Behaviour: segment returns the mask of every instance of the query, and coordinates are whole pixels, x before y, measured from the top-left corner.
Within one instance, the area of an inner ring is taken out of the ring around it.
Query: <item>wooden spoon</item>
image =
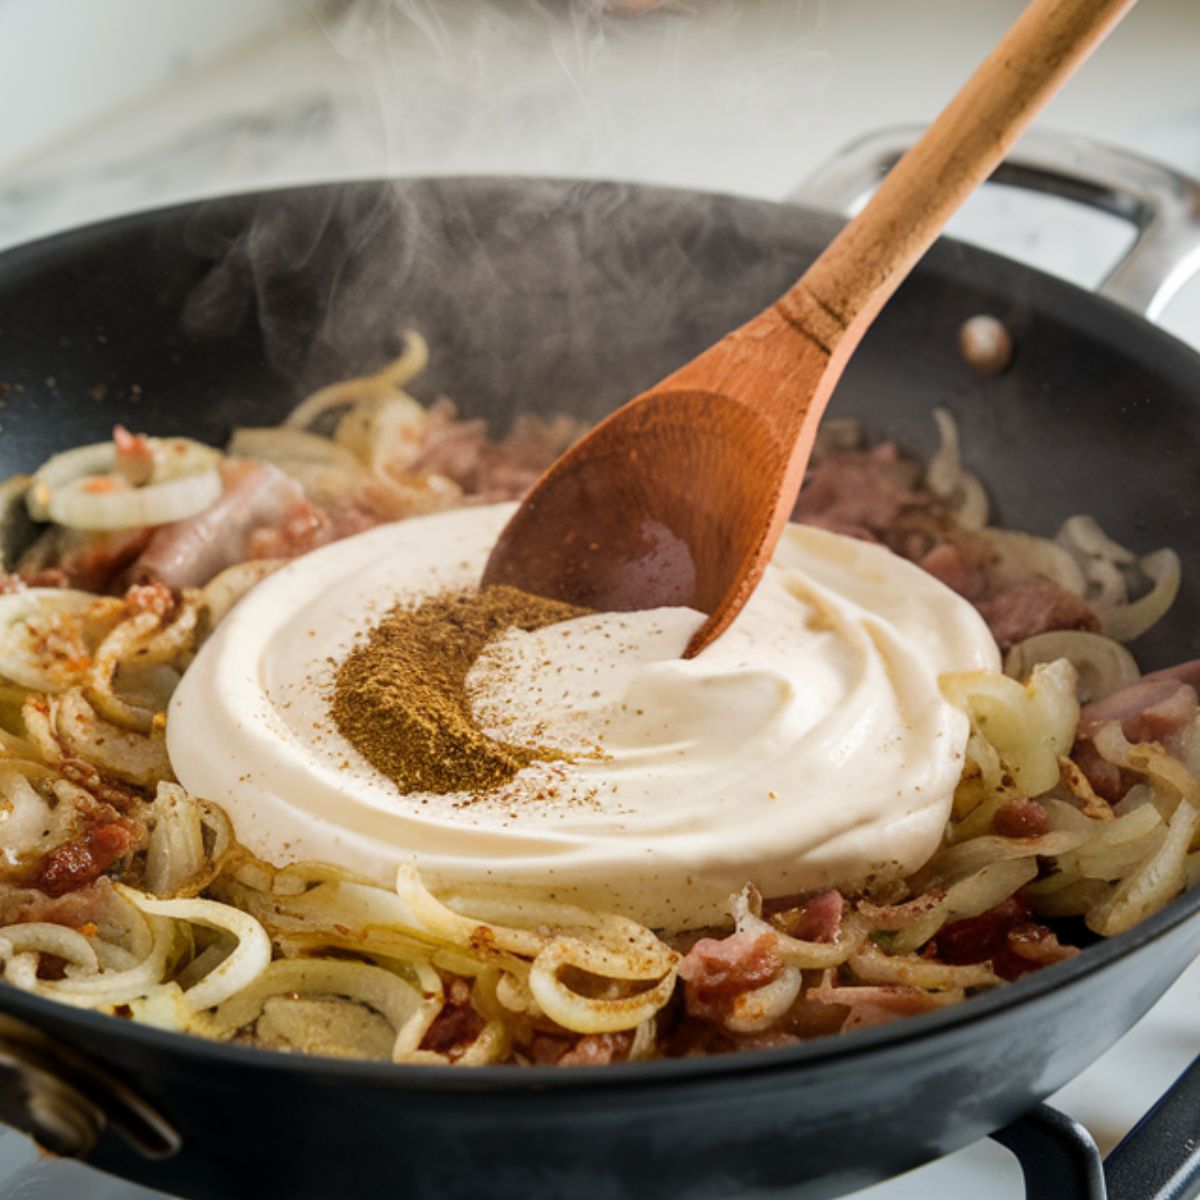
[[[1135,0],[1034,0],[920,140],[901,158],[863,209],[778,302],[596,426],[543,475],[503,531],[486,566],[482,585],[505,584],[606,612],[685,604],[709,615],[685,651],[696,655],[729,625],[760,580],[796,499],[821,415],[856,345],[888,299],[969,194],[992,172],[1024,128]]]

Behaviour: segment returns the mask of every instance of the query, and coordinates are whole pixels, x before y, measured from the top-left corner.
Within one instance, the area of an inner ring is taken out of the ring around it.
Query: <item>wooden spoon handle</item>
[[[865,329],[969,194],[998,166],[1013,143],[1062,83],[1076,69],[1135,0],[1032,0],[1013,26],[916,144],[899,160],[862,211],[842,231],[778,305],[793,324],[819,328],[822,342],[832,349],[848,328]],[[846,351],[859,339],[852,335]]]

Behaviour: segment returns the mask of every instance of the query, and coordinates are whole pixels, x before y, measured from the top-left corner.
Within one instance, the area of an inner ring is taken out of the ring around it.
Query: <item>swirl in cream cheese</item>
[[[571,760],[534,764],[486,796],[401,794],[339,735],[327,711],[334,666],[362,633],[396,603],[473,585],[512,505],[469,508],[380,527],[297,559],[257,587],[226,617],[185,675],[171,704],[167,733],[172,766],[189,791],[225,805],[245,846],[270,861],[327,860],[389,884],[399,863],[415,861],[430,887],[511,887],[624,914],[661,929],[693,927],[721,920],[729,895],[751,880],[768,896],[853,885],[880,871],[911,872],[937,849],[961,770],[968,731],[966,716],[943,698],[937,682],[943,672],[999,668],[996,645],[974,608],[939,582],[885,549],[810,527],[788,526],[761,584],[725,635],[691,661],[679,657],[703,616],[687,607],[588,615],[528,633],[510,630],[486,647],[467,678],[474,716],[482,727],[503,741],[560,748]]]

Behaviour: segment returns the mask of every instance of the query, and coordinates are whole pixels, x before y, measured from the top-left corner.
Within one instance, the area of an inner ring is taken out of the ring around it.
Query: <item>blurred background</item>
[[[1021,8],[1017,0],[485,0],[0,0],[0,246],[105,216],[186,198],[321,178],[483,172],[615,177],[783,198],[847,141],[881,126],[928,121]],[[1038,123],[1133,148],[1200,177],[1200,5],[1194,0],[1143,0]],[[1003,194],[975,202],[953,229],[1088,284],[1097,280],[1128,234],[1117,222],[1050,201],[1014,204]],[[1183,307],[1200,315],[1200,299],[1193,288]],[[1189,327],[1168,312],[1167,325]]]
[[[1018,0],[0,0],[0,248],[90,221],[195,197],[329,178],[460,173],[545,174],[629,179],[784,199],[846,143],[879,128],[929,121],[1020,10]],[[1037,123],[1130,149],[1200,178],[1200,1],[1143,0]],[[1200,967],[1194,966],[1129,1037],[1056,1098],[1109,1148],[1200,1048]],[[1120,220],[995,187],[971,201],[952,231],[1091,287],[1133,235]],[[0,1129],[0,1194],[10,1200],[129,1200],[150,1195],[69,1164],[42,1160],[28,1141]],[[1013,1198],[1022,1192],[1016,1167],[1004,1151],[987,1142],[869,1193],[872,1200],[961,1195]],[[1200,348],[1200,282],[1193,281],[1166,310],[1162,323]]]

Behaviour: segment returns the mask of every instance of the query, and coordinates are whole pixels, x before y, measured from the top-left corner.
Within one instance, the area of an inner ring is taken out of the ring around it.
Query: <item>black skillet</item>
[[[0,984],[0,1116],[98,1167],[189,1198],[396,1196],[549,1198],[833,1196],[900,1172],[1016,1121],[1102,1053],[1150,1007],[1200,949],[1200,889],[1130,932],[997,992],[935,1014],[792,1048],[714,1058],[578,1070],[489,1068],[465,1071],[303,1058],[203,1042],[56,1005]],[[434,357],[414,389],[428,399],[443,392],[502,429],[520,409],[598,416],[667,373],[781,292],[831,236],[836,218],[795,206],[608,183],[460,179],[313,187],[181,206],[70,233],[0,255],[0,476],[35,466],[53,451],[107,437],[113,424],[222,442],[233,425],[275,422],[311,387],[372,368],[397,350],[405,326],[423,331]],[[1200,656],[1200,521],[1200,357],[1118,305],[977,249],[944,241],[930,253],[873,328],[846,375],[833,411],[864,416],[870,432],[930,452],[934,404],[956,412],[969,464],[985,477],[1006,525],[1050,533],[1070,513],[1090,511],[1115,538],[1141,548],[1173,545],[1185,560],[1185,585],[1171,615],[1135,648],[1146,669]],[[1114,1197],[1182,1196],[1195,1166],[1186,1134],[1199,1132],[1200,1072],[1183,1077],[1165,1105],[1105,1164]],[[1077,1126],[1043,1108],[1001,1136],[1031,1155],[1058,1145],[1045,1197],[1104,1195],[1095,1149]],[[1074,180],[1071,189],[1144,225],[1143,256],[1124,275],[1147,277],[1165,225],[1186,212],[1187,186],[1143,166],[1140,193]],[[986,311],[1006,322],[1018,347],[1012,367],[997,379],[977,379],[960,358],[956,333],[964,318]],[[1063,156],[1057,152],[1033,182],[1062,189]],[[858,161],[877,169],[878,145]]]

